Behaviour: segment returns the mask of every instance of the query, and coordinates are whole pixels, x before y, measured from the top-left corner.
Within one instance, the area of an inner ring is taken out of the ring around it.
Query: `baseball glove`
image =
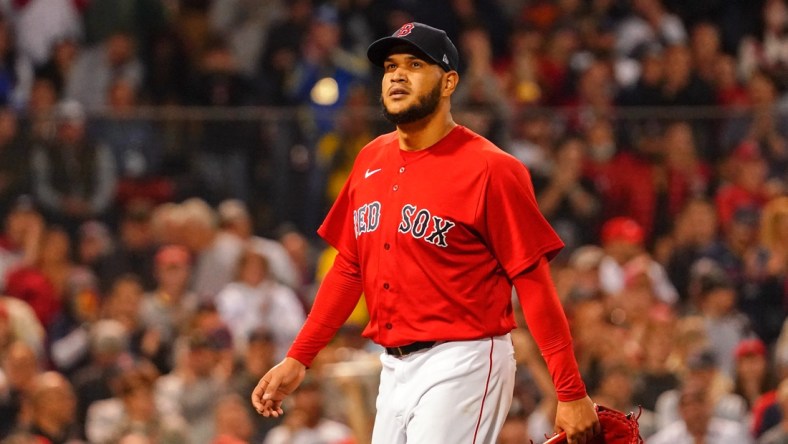
[[[639,433],[639,425],[637,421],[639,419],[640,413],[636,416],[631,412],[627,414],[597,404],[595,405],[601,428],[601,433],[596,435],[590,442],[592,444],[643,444],[644,442]],[[566,444],[566,433],[561,431],[543,444]]]

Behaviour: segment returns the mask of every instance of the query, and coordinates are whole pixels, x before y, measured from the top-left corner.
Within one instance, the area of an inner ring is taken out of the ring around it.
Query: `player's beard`
[[[418,97],[416,102],[405,110],[395,113],[389,112],[381,94],[380,100],[382,107],[383,114],[387,120],[396,125],[409,124],[420,120],[433,114],[439,105],[441,97],[441,82],[437,82],[432,90]]]

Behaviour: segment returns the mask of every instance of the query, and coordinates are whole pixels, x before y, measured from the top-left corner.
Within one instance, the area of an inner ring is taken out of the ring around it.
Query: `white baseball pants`
[[[456,341],[440,343],[432,348],[397,357],[383,353],[380,358],[383,365],[379,391],[376,403],[377,412],[371,444],[494,444],[510,408],[515,380],[515,361],[511,336],[507,335],[470,341]]]

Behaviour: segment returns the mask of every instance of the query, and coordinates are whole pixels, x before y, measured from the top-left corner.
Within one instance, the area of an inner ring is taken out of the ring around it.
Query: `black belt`
[[[398,347],[386,347],[386,353],[390,355],[401,357],[417,351],[425,349],[430,348],[437,344],[437,341],[421,341]]]

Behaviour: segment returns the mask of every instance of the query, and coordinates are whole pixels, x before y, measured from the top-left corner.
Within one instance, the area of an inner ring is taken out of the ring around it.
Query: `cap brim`
[[[419,46],[411,41],[403,38],[390,36],[379,39],[369,46],[367,53],[368,58],[374,65],[382,67],[384,62],[391,52],[392,48],[396,46],[407,46],[413,49],[415,54],[427,61],[440,66],[445,70],[449,70],[443,64],[433,58],[424,50]]]

